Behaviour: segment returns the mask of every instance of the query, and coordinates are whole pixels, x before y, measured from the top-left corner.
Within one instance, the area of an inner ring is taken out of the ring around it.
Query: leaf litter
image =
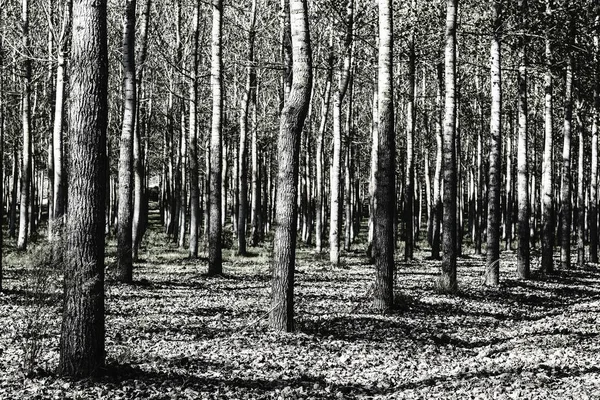
[[[597,398],[600,388],[600,271],[594,266],[561,272],[549,277],[537,276],[529,282],[516,279],[513,253],[504,253],[501,265],[502,286],[497,289],[482,287],[483,260],[474,256],[459,260],[458,274],[460,290],[456,296],[438,294],[433,285],[440,263],[419,257],[410,264],[399,263],[396,275],[396,311],[382,316],[370,309],[374,271],[359,251],[346,253],[344,268],[332,268],[308,248],[299,246],[295,291],[296,333],[275,333],[268,329],[270,278],[268,249],[258,248],[252,257],[242,258],[226,253],[223,277],[207,278],[205,260],[191,261],[171,245],[156,240],[145,254],[146,260],[135,267],[135,285],[124,285],[111,280],[110,268],[106,285],[106,335],[107,367],[101,377],[74,382],[56,375],[61,313],[59,300],[33,305],[27,301],[26,280],[17,262],[6,266],[5,281],[8,290],[0,296],[0,398],[47,399],[332,399],[351,398],[380,399]],[[45,332],[36,368],[27,374],[23,367],[28,328],[24,324],[30,314],[38,315]],[[60,276],[48,296],[59,298]],[[42,307],[44,312],[35,314],[34,307]]]

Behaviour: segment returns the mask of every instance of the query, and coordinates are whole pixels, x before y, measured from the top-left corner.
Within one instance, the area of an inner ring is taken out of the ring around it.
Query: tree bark
[[[192,53],[192,75],[189,92],[190,93],[189,128],[189,156],[190,178],[190,226],[189,247],[188,252],[190,258],[198,258],[198,238],[200,218],[198,155],[198,130],[196,117],[198,106],[197,100],[198,90],[198,79],[199,57],[198,51],[199,41],[199,34],[200,0],[196,0],[194,7]]]
[[[272,271],[273,269],[271,300],[270,325],[272,329],[280,331],[292,331],[294,327],[294,306],[293,301],[296,239],[297,233],[297,188],[299,168],[299,157],[301,133],[308,110],[312,85],[312,57],[308,21],[308,14],[306,0],[289,0],[289,6],[293,51],[293,78],[290,92],[282,109],[278,145],[279,164],[276,215],[277,226],[275,230]]]
[[[553,104],[552,59],[551,34],[552,0],[546,0],[546,29],[545,46],[546,68],[544,80],[545,101],[544,105],[545,125],[545,134],[541,184],[541,206],[542,228],[541,251],[542,255],[541,264],[541,269],[543,273],[552,273],[554,269],[553,264],[554,231],[553,190]]]
[[[354,0],[347,0],[346,17],[346,31],[343,51],[344,53],[343,64],[338,72],[339,76],[338,86],[334,95],[333,108],[333,143],[332,160],[330,180],[330,230],[329,234],[330,254],[330,261],[334,266],[338,266],[340,261],[341,201],[342,203],[341,176],[341,165],[342,159],[341,155],[342,137],[342,105],[350,80],[350,71],[352,51],[353,25],[353,14]]]
[[[438,84],[436,100],[438,111],[436,121],[436,158],[433,185],[433,213],[432,250],[431,257],[434,259],[440,259],[441,235],[441,227],[443,216],[442,187],[442,170],[444,146],[443,143],[443,132],[444,134],[442,107],[442,99],[444,87],[443,67],[441,63],[437,65],[437,80]]]
[[[209,260],[208,271],[209,275],[218,275],[222,273],[222,245],[221,241],[222,223],[221,209],[222,159],[222,128],[223,100],[222,96],[223,86],[222,57],[222,22],[223,0],[212,0],[213,15],[212,28],[211,63],[212,112],[210,147],[209,198],[209,232],[208,236],[209,244]]]
[[[458,0],[447,0],[446,27],[445,68],[445,108],[443,138],[443,214],[442,267],[442,271],[438,285],[439,289],[444,292],[457,292],[456,267],[456,237],[457,175],[455,145],[456,127],[456,27]]]
[[[31,198],[32,164],[31,121],[31,79],[32,71],[30,54],[29,11],[29,0],[21,0],[22,10],[21,31],[23,61],[22,65],[23,71],[23,82],[22,105],[21,111],[23,135],[22,150],[21,184],[19,222],[19,229],[17,243],[17,250],[26,250],[29,236],[29,223],[30,218],[29,209]]]
[[[575,112],[576,126],[578,134],[578,153],[577,176],[577,242],[577,265],[581,268],[583,268],[585,263],[585,213],[586,207],[584,193],[584,137],[583,132],[584,128],[581,119],[580,111],[582,106],[581,100],[578,100]]]
[[[561,251],[560,256],[562,269],[567,269],[571,267],[571,228],[572,218],[571,189],[572,185],[571,178],[571,143],[573,108],[573,79],[574,57],[572,53],[572,49],[568,48],[568,52],[566,69],[565,84],[564,114],[563,133],[562,165],[561,174],[562,181],[561,186],[560,222],[561,230]],[[574,25],[573,17],[569,16],[569,31],[570,29],[568,44],[572,45]]]
[[[126,0],[123,37],[123,92],[124,102],[119,161],[119,199],[117,241],[117,252],[118,280],[129,284],[133,279],[132,234],[133,210],[133,137],[135,129],[137,96],[135,58],[135,32],[136,10],[136,0]]]
[[[137,99],[137,92],[136,94],[136,107],[133,142],[133,199],[132,222],[132,256],[133,260],[138,260],[139,247],[146,227],[147,219],[147,199],[145,195],[145,180],[143,156],[144,150],[142,144],[142,131],[145,123],[144,118],[150,118],[145,112],[139,112],[145,110]],[[140,38],[135,61],[136,75],[136,90],[142,90],[143,76],[147,53],[148,27],[150,19],[150,14],[151,0],[146,0],[144,6],[139,31]]]
[[[106,0],[75,0],[73,7],[73,27],[70,82],[70,119],[71,155],[69,159],[69,195],[65,264],[65,297],[61,332],[59,370],[61,374],[78,377],[84,377],[100,373],[104,365],[105,352],[104,295],[104,235],[106,138],[108,69],[106,14]]]
[[[518,55],[519,59],[518,82],[518,142],[517,159],[518,181],[517,185],[518,189],[518,240],[517,263],[517,272],[520,279],[530,279],[530,227],[529,220],[530,216],[529,201],[528,145],[528,114],[527,81],[527,57],[525,36],[527,29],[526,25],[528,10],[527,0],[519,0],[519,9],[521,16],[520,22],[522,31],[521,35],[518,40]]]
[[[325,88],[322,99],[321,118],[317,135],[316,158],[315,162],[316,166],[316,191],[315,196],[316,200],[315,209],[316,213],[315,218],[315,242],[316,250],[319,254],[322,251],[323,243],[322,237],[323,233],[324,218],[323,211],[323,200],[324,196],[323,191],[323,144],[325,132],[327,124],[331,100],[331,91],[333,72],[334,55],[333,50],[333,29],[331,28],[329,32],[329,45]]]
[[[501,29],[502,25],[500,0],[491,0],[492,4],[493,32],[491,46],[491,106],[489,168],[488,197],[487,242],[487,248],[485,284],[489,286],[498,286],[499,282],[500,248],[500,191],[501,179],[502,103],[501,56]]]
[[[591,149],[590,196],[589,219],[588,223],[589,227],[590,242],[589,247],[589,257],[591,263],[598,263],[598,210],[597,206],[598,202],[598,132],[600,121],[600,41],[599,37],[600,27],[600,0],[594,0],[595,24],[595,28],[593,38],[594,47],[593,64],[594,75],[593,94],[593,113]]]
[[[373,249],[373,255],[376,273],[374,289],[374,308],[380,312],[388,312],[393,306],[394,302],[393,283],[394,261],[394,214],[396,197],[395,192],[395,145],[394,122],[393,89],[393,13],[391,0],[378,0],[379,22],[378,89],[378,116],[377,167],[375,174],[375,194]]]
[[[408,261],[413,259],[414,245],[414,231],[413,227],[414,217],[414,148],[415,116],[415,87],[416,83],[415,74],[415,35],[416,27],[412,26],[408,46],[409,46],[408,99],[406,114],[406,165],[404,206],[405,236],[405,245],[404,260]],[[411,5],[411,15],[412,13],[415,21],[416,1],[412,0]]]
[[[247,144],[248,138],[248,116],[250,100],[255,97],[256,85],[256,74],[254,66],[254,55],[255,22],[257,13],[256,9],[257,5],[256,0],[253,0],[250,12],[250,20],[247,45],[247,54],[246,81],[242,98],[240,110],[240,132],[239,155],[239,170],[238,175],[239,179],[238,244],[238,251],[239,255],[245,256],[247,252],[246,247],[247,215],[248,213],[248,148]]]

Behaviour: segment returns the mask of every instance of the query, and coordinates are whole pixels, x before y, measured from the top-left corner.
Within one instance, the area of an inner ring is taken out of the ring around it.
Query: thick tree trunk
[[[444,292],[457,292],[456,267],[456,235],[457,175],[455,146],[456,124],[456,101],[455,97],[456,87],[456,27],[458,0],[447,0],[446,27],[445,68],[445,108],[443,138],[443,232],[442,249],[443,255],[442,259],[441,274],[438,284],[439,289]]]
[[[394,259],[394,243],[395,187],[395,144],[393,94],[393,13],[391,0],[378,0],[379,22],[378,89],[378,103],[377,112],[378,116],[377,165],[375,173],[375,193],[373,249],[373,255],[376,273],[374,289],[374,308],[381,312],[387,312],[393,307],[394,301],[393,285]]]
[[[294,279],[297,226],[297,188],[299,168],[299,156],[301,133],[308,110],[312,85],[312,54],[310,44],[307,7],[306,0],[289,0],[290,21],[292,28],[293,62],[293,77],[291,90],[282,109],[278,145],[279,164],[276,215],[277,224],[274,241],[270,325],[272,329],[282,331],[292,331],[294,327]]]
[[[518,84],[518,135],[517,166],[518,174],[517,178],[518,214],[518,229],[517,272],[520,279],[529,279],[530,275],[530,227],[529,220],[530,216],[529,201],[528,145],[528,134],[527,71],[527,65],[525,33],[527,28],[526,21],[527,10],[528,10],[527,0],[519,0],[519,8],[521,15],[521,25],[522,33],[518,40],[519,51],[518,55],[519,59]]]
[[[123,282],[128,283],[132,282],[133,276],[132,240],[133,204],[133,137],[135,129],[136,95],[135,40],[136,0],[126,0],[124,29],[123,36],[123,94],[124,98],[123,117],[120,146],[119,167],[119,203],[117,237],[117,251],[118,279]]]
[[[553,106],[552,59],[551,36],[552,0],[546,0],[546,31],[545,46],[546,68],[544,81],[545,99],[544,109],[545,121],[545,134],[541,184],[541,210],[542,228],[541,251],[542,255],[541,260],[541,270],[545,273],[552,273],[554,269],[553,264],[554,231],[553,178]]]
[[[212,114],[210,145],[209,200],[209,220],[208,224],[209,256],[208,271],[209,275],[218,275],[222,273],[222,245],[221,241],[222,223],[221,207],[222,161],[222,128],[223,100],[222,96],[223,86],[222,57],[222,22],[223,0],[212,0],[213,15],[212,28],[211,61]]]
[[[71,155],[69,159],[69,195],[65,264],[65,295],[60,344],[59,372],[65,375],[83,377],[100,373],[104,365],[105,352],[104,297],[104,245],[105,169],[106,123],[108,115],[107,97],[108,75],[108,63],[106,13],[106,1],[90,0],[75,0],[73,10],[73,30],[71,54],[70,93],[70,119]]]
[[[24,251],[27,247],[29,235],[29,221],[30,219],[29,208],[31,200],[32,162],[31,123],[31,79],[32,71],[30,53],[29,16],[29,0],[22,0],[22,18],[21,22],[22,34],[22,46],[21,50],[23,55],[23,82],[22,105],[21,109],[23,137],[22,147],[21,188],[20,198],[19,229],[17,244],[17,249]]]

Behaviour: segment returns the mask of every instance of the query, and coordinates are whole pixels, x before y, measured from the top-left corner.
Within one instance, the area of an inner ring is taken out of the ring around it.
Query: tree
[[[222,273],[222,245],[221,241],[222,221],[221,209],[222,159],[222,124],[223,102],[222,41],[222,22],[223,4],[222,0],[212,0],[213,18],[212,22],[211,67],[212,111],[210,146],[209,203],[208,237],[209,245],[209,254],[208,271],[209,275],[217,275]]]
[[[31,87],[32,71],[30,51],[29,16],[29,0],[21,0],[22,14],[21,24],[22,46],[21,50],[23,58],[22,69],[23,67],[23,80],[22,103],[21,109],[23,137],[22,146],[21,189],[20,198],[19,227],[17,246],[18,250],[26,250],[29,236],[29,221],[30,217],[29,208],[31,200],[31,189],[32,149],[31,142],[32,138],[31,129]]]
[[[442,259],[441,274],[438,284],[441,291],[448,292],[453,292],[457,290],[456,269],[456,213],[457,193],[455,139],[456,129],[456,101],[455,97],[456,89],[456,19],[458,0],[447,0],[446,24],[445,67],[445,107],[443,137],[442,147],[443,151],[443,222]]]
[[[573,75],[574,61],[573,50],[569,47],[568,52],[565,76],[565,89],[564,110],[563,133],[562,165],[561,174],[560,220],[561,232],[560,238],[561,240],[561,268],[568,269],[571,265],[571,228],[572,216],[571,193],[572,189],[571,180],[571,137],[573,113]],[[573,46],[574,30],[574,20],[573,16],[569,16],[569,30],[568,45]]]
[[[379,28],[378,80],[377,84],[378,90],[377,168],[375,172],[374,213],[373,257],[376,271],[374,290],[374,308],[382,313],[391,309],[394,301],[393,288],[394,254],[394,220],[395,198],[395,146],[392,69],[393,65],[393,13],[391,0],[378,0]]]
[[[99,373],[104,364],[105,353],[104,300],[104,230],[106,182],[105,175],[105,153],[108,112],[107,97],[108,75],[108,60],[106,14],[106,0],[75,0],[73,4],[73,30],[71,55],[69,127],[70,146],[68,195],[69,199],[67,218],[64,289],[65,294],[60,343],[59,372],[65,375],[83,377]]]
[[[300,140],[309,105],[312,86],[312,55],[308,22],[308,13],[306,0],[289,0],[289,12],[291,28],[292,54],[293,65],[291,89],[282,110],[278,140],[278,153],[279,157],[276,220],[272,267],[273,271],[272,282],[270,324],[272,329],[282,331],[291,331],[295,328],[293,320],[294,314],[294,279],[297,226],[297,206]]]
[[[133,207],[133,137],[135,129],[137,93],[135,59],[135,42],[136,0],[126,0],[124,21],[123,42],[123,95],[124,99],[123,118],[120,145],[119,168],[119,206],[118,211],[117,250],[118,279],[127,283],[132,282],[133,270],[132,239]]]
[[[414,230],[413,226],[414,216],[414,139],[416,113],[415,110],[415,87],[416,83],[415,70],[415,36],[416,26],[412,25],[409,41],[409,62],[408,85],[408,99],[406,115],[407,120],[406,133],[406,157],[405,194],[404,202],[405,212],[404,219],[406,226],[405,254],[404,255],[405,260],[412,260],[414,249]],[[412,0],[411,5],[411,13],[413,13],[413,19],[416,19],[414,15],[416,7],[416,1]]]
[[[600,41],[599,37],[600,25],[600,0],[594,0],[595,25],[595,29],[593,33],[593,72],[594,80],[592,105],[593,103],[592,124],[591,159],[590,186],[589,217],[590,238],[589,252],[590,262],[594,263],[598,263],[598,218],[597,214],[598,210],[597,206],[598,202],[598,132],[600,121]]]
[[[343,198],[341,190],[342,186],[341,177],[342,116],[342,104],[348,88],[351,77],[352,45],[353,34],[354,6],[354,0],[347,0],[345,26],[346,28],[343,51],[344,52],[343,63],[338,71],[339,75],[338,87],[334,94],[333,105],[333,142],[332,160],[330,180],[330,233],[329,237],[330,251],[330,262],[335,266],[339,265],[341,216],[341,208],[340,204]]]
[[[552,32],[551,28],[552,10],[552,0],[546,0],[546,12],[545,53],[546,69],[544,77],[544,90],[545,94],[544,111],[544,119],[545,133],[541,183],[541,218],[542,227],[541,250],[542,255],[541,260],[541,270],[545,273],[553,273],[553,262],[554,232],[553,191],[553,94],[552,69],[551,71],[552,59],[552,51],[551,42]]]
[[[66,209],[66,180],[64,152],[65,148],[65,142],[63,137],[65,128],[64,124],[65,114],[65,102],[67,96],[65,84],[67,80],[67,53],[70,40],[72,17],[72,0],[67,0],[62,2],[62,19],[60,33],[57,42],[57,61],[53,126],[52,141],[53,178],[52,213],[50,213],[52,219],[49,223],[50,227],[50,237],[57,233],[55,223],[62,220]]]
[[[528,146],[528,131],[527,76],[527,53],[525,36],[526,32],[526,25],[528,10],[527,0],[519,0],[520,21],[522,32],[518,40],[519,61],[518,82],[518,145],[517,164],[518,176],[517,180],[518,192],[518,237],[517,268],[518,276],[522,279],[529,279],[530,275],[530,230],[529,221],[530,217],[529,202]]]
[[[246,255],[246,236],[248,207],[248,150],[247,146],[248,130],[248,115],[250,100],[255,99],[256,93],[256,74],[254,64],[254,49],[255,27],[257,11],[257,7],[256,0],[253,0],[250,12],[250,21],[248,33],[247,54],[246,81],[241,103],[240,114],[239,166],[239,200],[238,223],[238,253],[241,255]],[[253,156],[255,158],[256,149],[254,147]],[[256,161],[252,164],[256,171]],[[253,191],[255,197],[259,191]]]
[[[188,251],[191,258],[198,258],[198,238],[200,218],[198,162],[198,130],[196,116],[198,109],[198,88],[199,48],[199,27],[200,1],[196,0],[194,8],[193,26],[192,57],[192,74],[189,91],[190,95],[189,128],[189,147],[190,181],[190,226],[189,247]]]
[[[497,286],[499,282],[500,244],[500,194],[501,178],[502,104],[501,52],[501,31],[502,27],[501,8],[501,0],[491,0],[492,6],[493,31],[491,45],[491,104],[490,137],[489,172],[488,193],[487,260],[485,280],[486,285]]]

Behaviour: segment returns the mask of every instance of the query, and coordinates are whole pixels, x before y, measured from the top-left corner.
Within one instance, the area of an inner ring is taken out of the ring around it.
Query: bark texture
[[[75,0],[73,4],[73,27],[70,82],[69,132],[70,142],[69,175],[68,194],[69,198],[66,243],[64,292],[65,296],[60,342],[59,370],[61,374],[78,377],[84,377],[100,373],[104,363],[105,353],[104,294],[104,225],[106,184],[105,173],[105,153],[108,110],[107,104],[108,62],[106,16],[106,0]]]

